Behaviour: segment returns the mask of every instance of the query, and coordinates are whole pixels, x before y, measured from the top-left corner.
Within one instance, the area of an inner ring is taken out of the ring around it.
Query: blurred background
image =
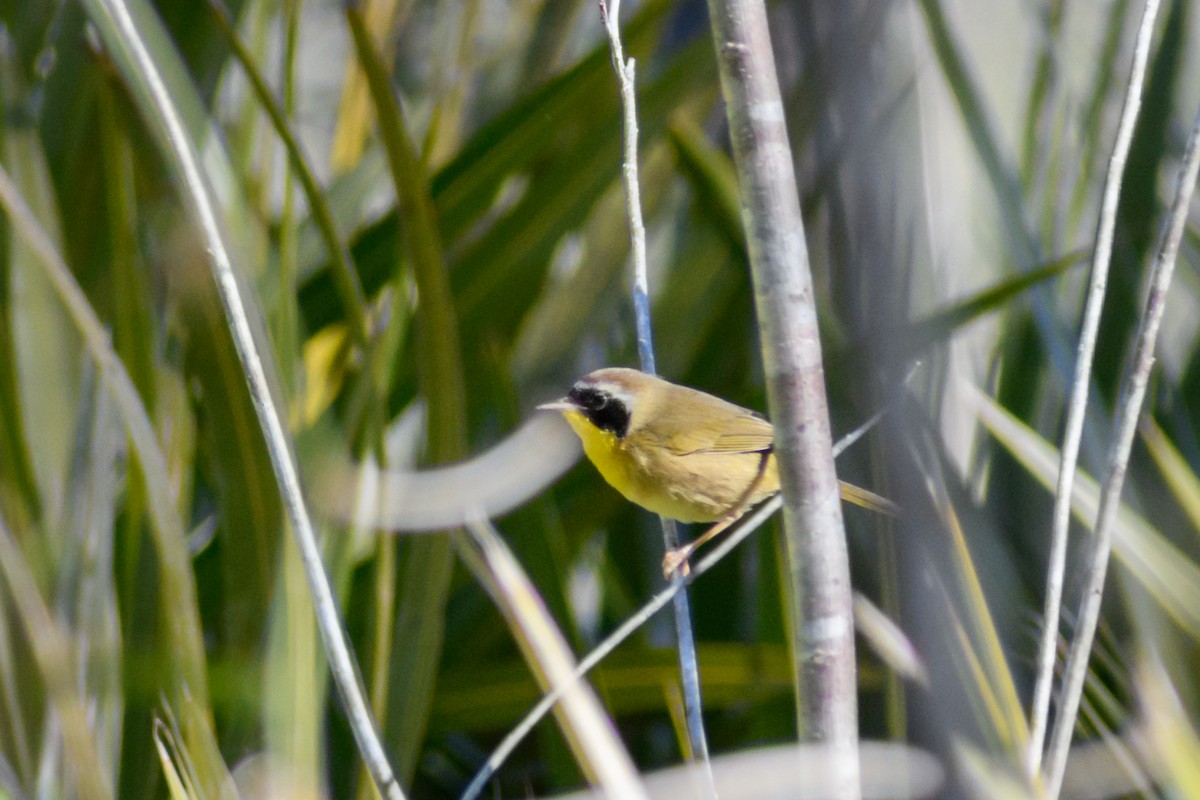
[[[595,2],[582,0],[363,0],[361,16],[402,110],[401,131],[382,124],[343,6],[328,0],[247,0],[221,9],[204,2],[0,0],[0,163],[31,218],[0,217],[0,797],[179,796],[170,777],[187,773],[205,796],[371,797],[326,667],[304,580],[197,225],[147,115],[143,73],[113,48],[112,8],[125,7],[201,152],[235,262],[258,308],[262,344],[303,466],[330,454],[412,469],[482,453],[591,368],[635,365],[617,87]],[[834,433],[844,434],[884,407],[890,413],[838,462],[840,476],[896,500],[906,512],[895,520],[846,509],[855,588],[900,625],[924,666],[924,677],[901,677],[885,649],[859,638],[861,734],[930,748],[950,769],[946,796],[972,796],[1019,779],[1041,604],[1057,446],[1099,201],[1142,5],[1121,0],[779,2],[768,3],[818,298]],[[1186,233],[1129,479],[1103,622],[1077,737],[1101,749],[1098,763],[1067,778],[1073,796],[1200,796],[1200,565],[1200,279],[1195,226]],[[318,507],[325,558],[389,753],[411,797],[454,797],[539,694],[508,628],[445,534],[399,536],[341,522]],[[762,411],[766,407],[742,226],[704,1],[624,0],[625,47],[637,60],[642,182],[659,372]],[[661,587],[659,521],[625,501],[586,463],[497,524],[580,655]],[[1113,408],[1162,219],[1200,89],[1196,4],[1166,0],[1158,21],[1142,110],[1124,183],[1081,469],[1102,476]],[[768,525],[691,590],[710,745],[716,755],[794,738],[796,718],[777,533]],[[593,682],[640,769],[678,764],[686,754],[673,622],[662,613],[595,671]],[[526,797],[576,787],[584,781],[554,721],[543,722],[497,774],[487,796]],[[127,434],[129,408],[91,354],[107,343],[134,383],[162,458],[152,475]],[[39,228],[79,285],[108,339],[88,338],[29,236]],[[416,154],[401,176],[389,169],[388,146]],[[1082,587],[1067,580],[1066,631]],[[296,153],[314,176],[305,187]]]

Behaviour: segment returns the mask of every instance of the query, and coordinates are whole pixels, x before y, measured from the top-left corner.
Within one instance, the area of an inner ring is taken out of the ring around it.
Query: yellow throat
[[[607,482],[628,500],[656,514],[687,523],[713,521],[716,517],[710,511],[657,485],[639,466],[636,460],[615,433],[599,429],[578,411],[566,410],[563,415],[580,439],[586,455]]]

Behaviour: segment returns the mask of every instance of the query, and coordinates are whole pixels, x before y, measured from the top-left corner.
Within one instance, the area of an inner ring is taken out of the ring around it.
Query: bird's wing
[[[773,427],[768,421],[749,411],[735,407],[738,413],[726,415],[711,425],[703,425],[675,432],[671,440],[671,450],[678,455],[729,453],[753,453],[770,451],[773,443]]]

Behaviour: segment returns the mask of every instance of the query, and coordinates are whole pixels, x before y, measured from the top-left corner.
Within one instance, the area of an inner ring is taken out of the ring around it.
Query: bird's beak
[[[563,412],[577,410],[577,406],[564,397],[556,401],[542,404],[537,406],[537,409],[543,410]]]

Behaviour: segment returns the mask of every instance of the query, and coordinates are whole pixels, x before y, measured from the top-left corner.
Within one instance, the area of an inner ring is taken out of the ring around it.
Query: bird
[[[687,523],[717,523],[712,529],[665,563],[668,568],[687,558],[701,542],[712,538],[749,509],[780,491],[772,424],[760,414],[697,389],[686,387],[635,369],[609,367],[589,373],[575,383],[565,397],[538,408],[561,413],[581,441],[586,455],[605,480],[628,500],[656,514]],[[840,489],[845,500],[892,515],[896,506],[879,495],[843,482]]]

